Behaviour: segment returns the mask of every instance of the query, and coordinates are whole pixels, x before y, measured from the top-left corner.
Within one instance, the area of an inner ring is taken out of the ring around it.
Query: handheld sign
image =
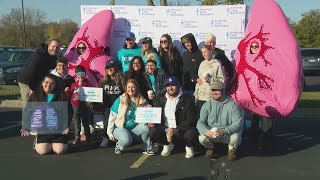
[[[151,123],[160,124],[161,122],[161,116],[162,108],[154,107],[137,107],[136,114],[136,123]]]
[[[86,87],[80,87],[79,89],[80,101],[95,102],[103,102],[103,90],[102,88]]]

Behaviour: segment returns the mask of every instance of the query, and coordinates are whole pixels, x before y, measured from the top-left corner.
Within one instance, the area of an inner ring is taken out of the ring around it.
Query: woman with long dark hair
[[[67,97],[63,89],[59,84],[56,76],[52,74],[49,74],[44,77],[40,86],[33,92],[28,101],[31,102],[41,102],[48,103],[56,101],[67,101]],[[38,154],[42,155],[47,154],[53,151],[58,154],[62,154],[66,152],[68,148],[67,139],[68,127],[60,134],[38,134],[35,143],[35,149]],[[30,128],[29,123],[23,123],[21,131],[21,136],[28,136],[30,133]],[[67,125],[67,116],[65,120],[59,119],[59,112],[58,115],[58,122],[59,128],[64,120]],[[28,105],[25,107],[28,108]]]
[[[145,69],[145,67],[142,58],[139,56],[135,56],[130,60],[129,71],[125,72],[124,76],[125,78],[125,80],[131,79],[135,79],[138,83],[140,88],[140,93],[141,93],[143,97],[147,99],[147,91],[152,89],[148,86],[148,82],[144,75]]]
[[[182,83],[182,69],[183,63],[182,58],[179,51],[173,44],[171,36],[168,34],[163,34],[160,39],[160,45],[158,49],[160,55],[160,59],[162,64],[163,70],[166,72],[168,76],[174,76],[178,78],[180,83],[181,81]]]

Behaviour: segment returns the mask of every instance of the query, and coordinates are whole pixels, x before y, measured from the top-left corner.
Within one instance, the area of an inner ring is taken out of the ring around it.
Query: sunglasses
[[[86,50],[86,47],[77,47],[78,50]]]
[[[76,75],[78,77],[85,76],[86,73],[84,72],[77,72]]]
[[[162,40],[164,41],[160,40],[160,43],[163,44],[169,42],[166,40]]]
[[[260,47],[257,45],[252,45],[254,46],[250,46],[250,48],[255,48],[256,49]]]

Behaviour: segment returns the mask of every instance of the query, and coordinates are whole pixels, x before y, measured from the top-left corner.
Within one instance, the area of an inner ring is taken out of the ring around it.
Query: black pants
[[[73,107],[73,118],[75,126],[75,137],[79,137],[80,136],[81,126],[81,121],[84,128],[84,132],[87,137],[90,136],[90,130],[88,120],[88,112],[89,110],[85,102],[80,102],[80,106],[79,107],[75,106],[71,106]]]
[[[104,112],[104,118],[103,122],[104,128],[104,133],[105,137],[108,137],[107,133],[106,135],[107,131],[108,121],[110,112],[110,108],[108,107],[107,107]]]
[[[185,131],[179,131],[179,129],[173,137],[173,142],[179,141],[180,140],[184,140],[186,146],[191,147],[195,146],[199,144],[198,139],[199,134],[197,129],[195,128],[197,127],[193,127]],[[168,145],[169,144],[167,140],[166,135],[165,129],[167,128],[169,128],[164,125],[156,125],[156,126],[149,129],[149,134],[152,142],[155,143],[159,143],[164,145]]]

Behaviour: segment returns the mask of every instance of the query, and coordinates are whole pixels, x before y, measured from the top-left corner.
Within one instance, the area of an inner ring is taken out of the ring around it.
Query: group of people
[[[118,58],[107,62],[105,66],[105,74],[97,86],[103,89],[103,102],[105,134],[100,146],[106,148],[111,140],[115,142],[115,154],[120,154],[135,141],[143,141],[144,153],[150,155],[155,155],[157,146],[163,145],[161,155],[166,156],[170,155],[175,146],[176,142],[180,141],[185,144],[186,158],[192,158],[194,154],[194,147],[201,143],[206,149],[206,157],[211,158],[216,154],[214,144],[220,142],[228,144],[228,157],[231,161],[235,159],[240,144],[243,125],[243,117],[242,112],[236,103],[229,97],[230,89],[235,72],[233,65],[226,56],[223,50],[216,48],[216,37],[212,34],[208,34],[205,39],[205,44],[200,50],[193,34],[189,33],[180,38],[185,51],[181,56],[177,48],[173,46],[172,37],[168,34],[163,34],[160,39],[160,45],[158,50],[153,47],[151,37],[146,37],[141,40],[142,44],[141,49],[137,44],[134,32],[129,32],[126,36],[124,46],[118,52]],[[56,39],[50,41],[47,45],[43,44],[35,53],[21,71],[18,80],[23,101],[35,102],[68,101],[68,124],[74,119],[75,129],[73,144],[90,141],[90,129],[89,125],[92,120],[92,110],[95,104],[80,100],[79,87],[91,87],[90,83],[86,77],[86,69],[79,64],[75,69],[76,78],[68,76],[68,60],[63,57],[56,57],[62,42]],[[67,151],[67,140],[68,128],[60,134],[46,135],[47,134],[36,135],[35,150],[40,154],[46,154],[53,151],[59,155]],[[147,123],[136,123],[135,114],[138,107],[162,107],[161,124]],[[80,57],[87,49],[86,43],[80,42],[76,47]],[[22,127],[21,135],[27,137],[30,133],[28,127]],[[84,138],[80,139],[81,123],[84,128]]]

